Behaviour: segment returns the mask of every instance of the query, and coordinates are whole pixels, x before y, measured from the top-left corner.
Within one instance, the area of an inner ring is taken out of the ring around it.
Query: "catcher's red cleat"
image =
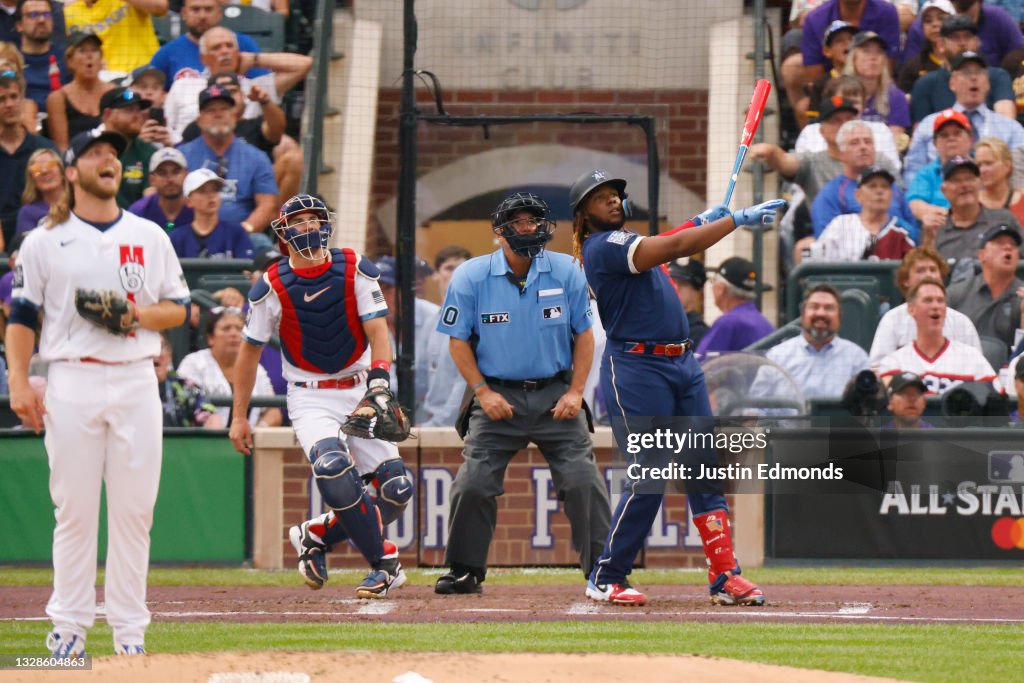
[[[741,575],[726,571],[712,586],[711,595],[711,604],[726,606],[764,606],[766,597],[763,592],[753,583]],[[721,582],[721,587],[716,585]]]

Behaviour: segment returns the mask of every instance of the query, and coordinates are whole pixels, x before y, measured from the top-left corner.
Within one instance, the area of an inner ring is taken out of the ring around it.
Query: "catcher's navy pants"
[[[618,443],[627,464],[636,462],[660,466],[667,464],[645,451],[630,455],[625,449],[629,432],[646,430],[658,422],[649,418],[662,416],[709,417],[711,412],[703,371],[691,352],[675,357],[634,354],[622,351],[622,344],[609,339],[603,358],[601,373],[601,385]],[[621,497],[612,518],[610,531],[603,552],[596,562],[590,578],[596,584],[618,583],[626,577],[650,530],[664,497],[662,492],[651,492],[650,484],[628,479],[628,487]],[[686,485],[688,503],[694,516],[716,510],[727,510],[724,494],[718,482],[702,482],[699,487],[688,481]],[[714,451],[705,451],[696,456],[706,462],[715,459]],[[678,427],[681,421],[662,420],[666,424],[674,424]],[[709,425],[710,420],[698,421]]]

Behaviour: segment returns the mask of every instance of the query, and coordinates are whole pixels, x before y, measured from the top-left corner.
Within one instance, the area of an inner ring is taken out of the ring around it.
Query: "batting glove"
[[[713,221],[728,217],[731,215],[727,206],[720,204],[709,208],[699,214],[692,219],[693,224],[698,226],[713,222]]]
[[[785,206],[786,202],[782,199],[774,199],[754,206],[741,209],[733,213],[732,216],[737,227],[741,226],[772,223],[776,215],[778,210]]]

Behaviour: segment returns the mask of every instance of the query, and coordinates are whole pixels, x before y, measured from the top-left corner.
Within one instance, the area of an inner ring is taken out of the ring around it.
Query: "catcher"
[[[307,454],[318,490],[330,511],[290,529],[290,540],[298,555],[298,570],[312,590],[321,588],[327,579],[325,555],[335,543],[348,539],[360,550],[372,569],[355,590],[358,598],[383,598],[406,581],[395,544],[383,539],[383,526],[396,519],[413,496],[413,483],[394,444],[409,435],[408,421],[389,390],[391,350],[385,318],[387,307],[377,281],[379,273],[371,261],[349,249],[329,249],[328,243],[333,230],[333,216],[321,199],[301,193],[285,202],[272,226],[288,256],[271,264],[249,292],[249,308],[234,374],[234,397],[230,435],[234,448],[247,456],[252,450],[252,429],[246,417],[262,347],[276,331],[281,337],[283,374],[288,381],[287,406],[298,440]],[[375,496],[367,488],[372,482]]]

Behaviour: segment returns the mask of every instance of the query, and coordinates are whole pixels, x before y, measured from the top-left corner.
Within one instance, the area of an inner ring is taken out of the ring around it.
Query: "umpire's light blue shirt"
[[[541,379],[572,368],[572,335],[587,331],[593,323],[585,278],[579,265],[569,255],[546,251],[532,261],[523,293],[506,275],[512,271],[503,252],[500,248],[491,254],[473,258],[462,265],[455,271],[446,295],[437,327],[438,332],[463,340],[477,336],[476,358],[479,370],[484,376],[510,380]]]

